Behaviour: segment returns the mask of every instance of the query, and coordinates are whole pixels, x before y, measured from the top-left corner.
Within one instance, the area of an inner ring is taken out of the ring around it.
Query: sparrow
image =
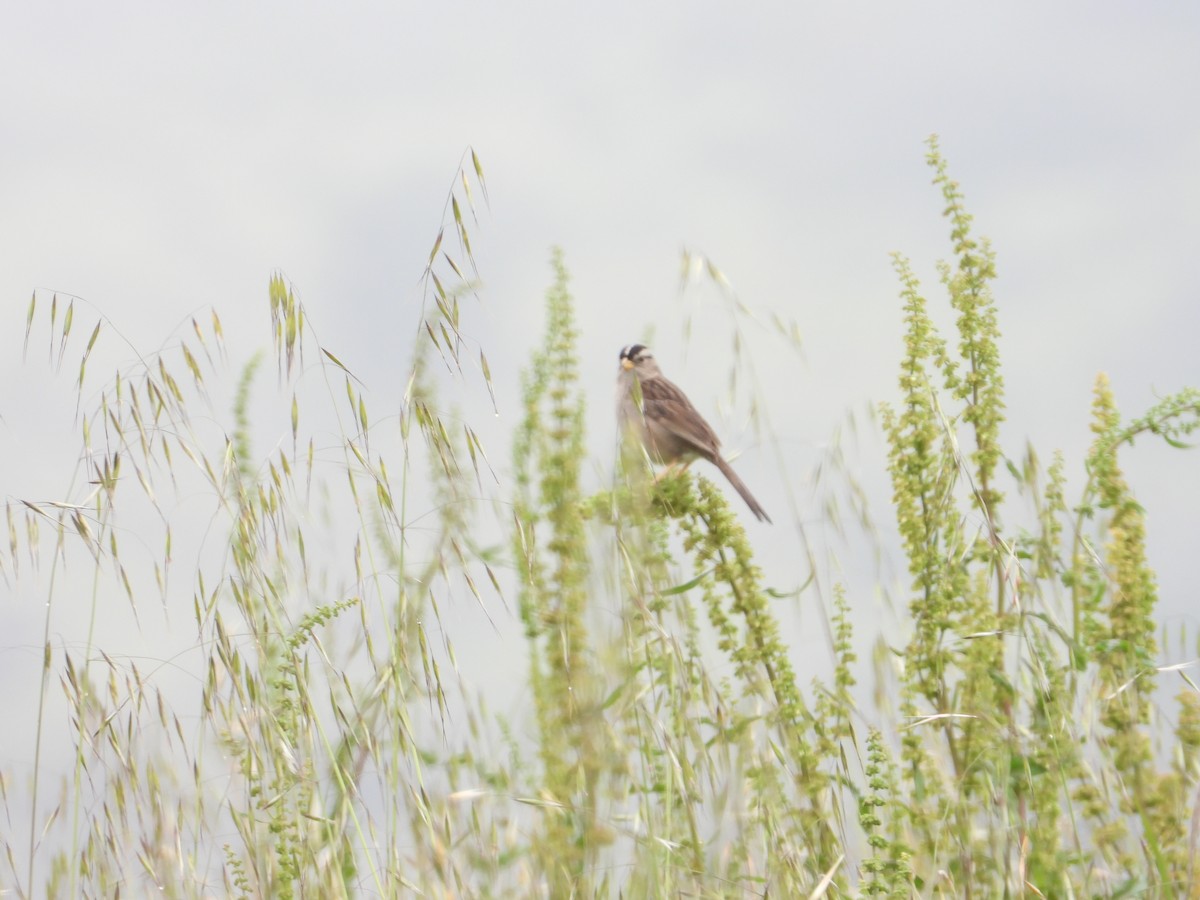
[[[741,496],[758,519],[770,523],[771,519],[729,464],[721,456],[719,439],[682,390],[663,375],[650,350],[644,345],[635,343],[621,349],[618,379],[618,423],[622,436],[631,435],[637,439],[653,461],[670,467],[681,461],[685,467],[696,458],[704,458],[716,466]]]

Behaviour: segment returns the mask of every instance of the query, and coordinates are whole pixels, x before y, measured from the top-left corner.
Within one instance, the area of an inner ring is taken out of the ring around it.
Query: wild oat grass
[[[639,453],[624,454],[612,490],[589,496],[582,487],[587,449],[573,307],[563,256],[554,255],[544,335],[523,375],[523,407],[506,467],[439,387],[438,369],[495,401],[486,349],[472,339],[464,300],[475,292],[475,196],[487,197],[482,166],[474,152],[457,173],[429,259],[398,426],[376,422],[352,365],[323,345],[294,290],[280,274],[268,283],[278,405],[262,413],[261,358],[232,366],[218,316],[196,317],[186,336],[94,386],[88,361],[112,327],[98,316],[77,363],[82,465],[64,501],[8,498],[8,546],[0,565],[8,584],[47,590],[40,683],[35,720],[9,724],[30,734],[33,766],[3,762],[3,887],[20,897],[663,896],[1200,896],[1195,873],[1200,693],[1185,672],[1176,710],[1154,710],[1156,587],[1145,553],[1145,518],[1118,461],[1139,436],[1181,445],[1200,424],[1200,392],[1185,388],[1131,421],[1118,414],[1106,379],[1097,378],[1083,493],[1069,499],[1061,454],[1043,471],[1034,450],[1013,455],[999,440],[1004,411],[993,249],[974,235],[962,194],[931,138],[928,158],[951,225],[951,259],[937,270],[956,318],[953,339],[940,336],[909,261],[895,256],[906,323],[898,400],[882,408],[895,515],[911,581],[909,635],[885,648],[900,714],[883,695],[867,707],[853,689],[861,673],[853,628],[876,601],[814,579],[803,591],[828,591],[834,665],[823,682],[798,684],[792,644],[739,518],[713,483],[691,473],[653,481]],[[488,617],[520,619],[531,720],[509,723],[460,678],[448,598],[470,598]],[[138,659],[107,645],[106,619],[121,616],[148,635],[160,614],[178,638],[180,592],[192,597],[186,647],[168,659]],[[34,295],[26,315],[25,347],[48,324],[52,357],[62,367],[82,300]],[[264,414],[290,434],[273,451],[256,448]],[[55,640],[62,619],[89,622],[81,643]],[[232,374],[228,415],[213,401]],[[69,734],[69,761],[52,749]],[[65,697],[66,731],[54,716]]]

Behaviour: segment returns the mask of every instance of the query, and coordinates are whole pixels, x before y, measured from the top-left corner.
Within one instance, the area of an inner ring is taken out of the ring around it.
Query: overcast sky
[[[377,415],[397,412],[421,295],[418,283],[461,155],[475,147],[487,173],[490,204],[472,227],[483,285],[466,327],[487,351],[499,398],[492,459],[505,470],[510,430],[519,415],[518,370],[540,338],[550,247],[563,247],[578,307],[593,472],[611,466],[613,381],[619,347],[652,336],[660,363],[719,428],[741,474],[776,519],[774,529],[747,520],[772,584],[793,589],[807,577],[794,563],[795,527],[782,486],[819,543],[829,540],[811,487],[845,417],[894,396],[901,341],[901,309],[889,252],[910,255],[942,322],[949,323],[933,262],[950,254],[941,202],[924,162],[926,136],[936,131],[976,224],[998,252],[997,290],[1009,416],[1002,436],[1014,457],[1032,440],[1044,459],[1061,447],[1079,475],[1095,373],[1108,371],[1123,413],[1137,415],[1161,395],[1196,383],[1200,312],[1200,6],[1178,3],[879,3],[397,4],[195,4],[10,4],[0,18],[0,414],[0,486],[6,499],[59,499],[67,493],[76,453],[71,363],[55,377],[40,352],[20,361],[25,311],[32,291],[78,294],[143,354],[179,338],[190,316],[213,307],[223,319],[235,372],[256,349],[270,348],[265,286],[276,269],[296,287],[325,345],[361,376]],[[1169,621],[1196,634],[1194,559],[1200,458],[1143,442],[1126,458],[1132,484],[1149,511],[1151,548]],[[752,310],[797,321],[805,342],[802,360],[767,328],[745,327],[785,470],[746,426],[748,410],[722,401],[733,345],[714,290],[678,291],[682,249],[708,254]],[[0,670],[37,678],[43,612],[26,582],[0,584],[7,619],[21,624],[0,643]],[[869,490],[880,525],[894,532],[880,440],[866,427],[849,465]],[[839,567],[877,572],[852,544],[828,550]],[[851,598],[865,629],[877,621],[878,600],[868,592]],[[901,562],[877,567],[893,583]],[[52,629],[78,641],[67,620]],[[133,352],[109,347],[117,364]]]

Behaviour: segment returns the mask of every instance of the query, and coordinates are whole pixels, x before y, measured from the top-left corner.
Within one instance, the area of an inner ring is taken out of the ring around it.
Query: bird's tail
[[[719,455],[714,455],[713,462],[744,500],[752,512],[759,520],[771,523],[771,519],[750,491],[727,462]]]

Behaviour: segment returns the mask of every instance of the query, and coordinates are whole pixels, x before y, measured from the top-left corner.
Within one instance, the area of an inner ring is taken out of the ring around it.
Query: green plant
[[[898,401],[882,408],[897,527],[910,581],[907,628],[877,653],[882,689],[869,704],[858,691],[856,637],[872,601],[814,575],[799,591],[777,591],[720,488],[692,470],[655,479],[640,452],[622,454],[610,488],[590,493],[575,315],[562,253],[554,252],[544,335],[525,370],[510,482],[495,472],[465,408],[476,394],[495,404],[489,360],[472,334],[474,194],[487,192],[477,156],[459,166],[424,273],[422,306],[397,420],[376,420],[354,371],[323,343],[292,285],[276,274],[267,288],[279,402],[259,387],[260,357],[231,368],[221,320],[214,314],[163,351],[118,368],[97,392],[86,388],[112,326],[98,318],[78,362],[82,468],[66,501],[10,500],[3,577],[46,593],[31,773],[5,760],[0,790],[12,826],[0,834],[3,885],[19,896],[630,896],[1196,896],[1194,801],[1200,784],[1200,691],[1186,673],[1173,717],[1156,708],[1156,584],[1146,553],[1146,519],[1119,464],[1137,439],[1154,436],[1181,447],[1200,425],[1200,391],[1180,390],[1132,421],[1120,418],[1105,377],[1097,379],[1083,491],[1068,500],[1068,461],[1057,452],[1044,472],[1034,449],[1006,453],[994,252],[974,234],[963,196],[933,139],[928,158],[950,222],[952,259],[937,269],[954,315],[954,339],[942,338],[910,262],[895,256],[906,322]],[[531,721],[509,721],[462,675],[456,643],[466,607],[496,628],[496,673],[523,679]],[[828,603],[830,678],[801,685],[784,597]],[[48,318],[51,357],[61,369],[82,300],[34,297],[27,311],[25,345]],[[146,637],[151,661],[114,638],[112,623]],[[724,292],[729,283],[710,262],[686,253],[685,270],[701,266]],[[52,762],[61,735],[72,750],[64,767]],[[191,614],[184,646],[177,648],[180,608]],[[65,620],[82,622],[69,639],[56,638]],[[816,573],[813,549],[800,531],[801,552]]]

